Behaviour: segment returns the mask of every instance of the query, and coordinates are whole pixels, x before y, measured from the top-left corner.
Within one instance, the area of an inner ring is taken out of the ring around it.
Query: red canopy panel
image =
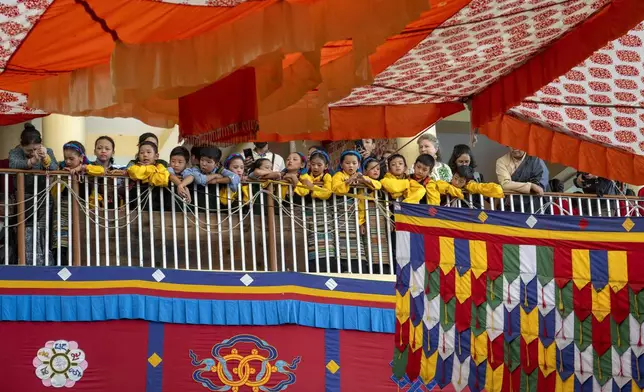
[[[641,23],[627,34],[603,47],[581,64],[541,89],[534,95],[525,99],[521,105],[511,109],[511,113],[553,129],[582,139],[597,142],[605,146],[618,149],[639,155],[644,155],[644,23]]]
[[[379,75],[371,86],[354,89],[350,96],[332,105],[339,106],[439,103],[459,101],[478,93],[512,70],[602,8],[610,0],[577,0],[558,2],[547,0],[524,0],[506,1],[475,0],[463,8],[434,31],[414,48]]]

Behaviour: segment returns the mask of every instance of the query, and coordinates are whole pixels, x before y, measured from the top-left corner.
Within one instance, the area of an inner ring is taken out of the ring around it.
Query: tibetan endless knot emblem
[[[80,380],[88,366],[84,352],[79,349],[77,342],[71,341],[60,340],[56,341],[48,341],[43,348],[39,349],[36,356],[33,360],[36,376],[41,379],[43,385],[48,387],[52,386],[56,388],[66,387],[70,388],[74,386],[76,382]]]
[[[279,392],[285,390],[296,381],[295,371],[300,361],[300,356],[296,357],[290,364],[282,360],[278,360],[278,354],[277,349],[254,335],[238,335],[230,339],[227,339],[213,346],[211,353],[213,358],[198,359],[197,355],[191,350],[189,354],[192,360],[192,365],[201,367],[193,372],[193,380],[201,384],[210,391],[240,391],[241,387],[251,388],[253,392]]]

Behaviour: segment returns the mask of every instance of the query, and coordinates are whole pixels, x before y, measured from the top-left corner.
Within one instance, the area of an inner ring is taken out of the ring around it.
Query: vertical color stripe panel
[[[163,357],[164,333],[164,324],[162,323],[150,322],[148,332],[148,359],[146,381],[146,392],[162,392]],[[157,366],[153,366],[150,360],[156,354],[161,360]]]
[[[327,367],[325,370],[325,392],[340,392],[340,375],[342,370],[340,361],[339,342],[340,331],[336,329],[325,329],[325,364]],[[335,373],[329,370],[329,362],[334,361],[339,367]]]

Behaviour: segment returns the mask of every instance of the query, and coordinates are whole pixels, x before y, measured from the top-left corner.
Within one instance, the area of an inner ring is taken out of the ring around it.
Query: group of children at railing
[[[159,157],[157,137],[152,133],[140,135],[137,156],[123,169],[114,167],[115,142],[108,136],[99,137],[94,144],[95,159],[90,162],[86,149],[80,142],[70,141],[63,146],[64,160],[57,163],[52,151],[42,146],[41,134],[28,123],[21,135],[21,144],[10,152],[10,167],[16,169],[65,170],[74,175],[84,174],[90,177],[107,175],[127,175],[131,180],[128,188],[122,179],[108,181],[106,187],[101,180],[90,186],[89,207],[113,209],[122,205],[127,192],[134,201],[141,192],[132,194],[137,183],[141,186],[165,187],[174,184],[176,194],[187,203],[193,203],[192,196],[197,194],[203,197],[203,188],[212,189],[209,201],[212,209],[217,202],[226,207],[237,201],[241,192],[243,205],[250,200],[248,179],[262,183],[277,182],[275,193],[284,201],[292,197],[323,201],[328,200],[335,196],[343,199],[342,208],[330,215],[331,206],[323,202],[311,207],[317,223],[310,231],[319,235],[309,241],[309,259],[326,254],[328,249],[331,256],[337,255],[343,260],[350,258],[349,253],[356,259],[360,248],[360,258],[365,259],[365,243],[376,239],[386,233],[386,213],[378,214],[373,209],[369,219],[370,233],[366,232],[368,203],[374,203],[375,190],[385,192],[393,199],[410,203],[439,204],[445,195],[463,200],[463,191],[495,198],[504,197],[500,185],[478,183],[470,166],[459,166],[449,182],[434,178],[436,161],[430,154],[422,154],[416,159],[410,176],[405,158],[398,154],[388,156],[385,166],[379,159],[364,158],[359,151],[347,150],[341,154],[338,168],[334,171],[328,154],[322,149],[312,150],[308,157],[298,152],[289,153],[282,172],[276,172],[272,161],[261,157],[251,162],[240,154],[232,154],[221,163],[221,150],[216,147],[194,147],[192,153],[182,146],[172,149],[169,163]],[[62,202],[56,203],[52,228],[61,227],[61,235],[55,230],[50,230],[55,237],[51,242],[53,249],[61,248],[61,257],[66,258],[69,209],[67,202],[68,189],[63,183],[52,187],[53,198],[61,198]],[[372,253],[382,259],[387,252],[382,251],[383,237],[377,246],[373,246]],[[325,231],[338,231],[336,241],[328,236],[321,238]],[[26,194],[32,193],[34,178],[26,182]],[[44,189],[45,185],[40,178],[36,189]],[[347,207],[358,214],[357,223],[354,214],[347,214]],[[360,236],[372,236],[366,241],[360,241]],[[75,195],[83,200],[83,191]],[[381,174],[381,168],[387,168],[387,173]],[[337,250],[334,242],[343,244]],[[219,200],[211,199],[218,192]],[[39,222],[43,218],[39,210]],[[173,202],[171,194],[167,201]]]

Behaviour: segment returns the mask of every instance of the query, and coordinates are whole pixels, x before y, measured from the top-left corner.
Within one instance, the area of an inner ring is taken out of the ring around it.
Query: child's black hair
[[[253,162],[253,163],[250,170],[253,171],[260,168],[263,162],[266,161],[271,162],[271,160],[266,158],[260,158]]]
[[[190,153],[187,149],[187,148],[180,146],[178,146],[173,149],[170,153],[170,159],[174,156],[181,156],[185,158],[186,162],[190,162]]]
[[[202,147],[200,150],[200,158],[204,158],[203,157],[212,159],[216,162],[218,163],[220,161],[222,154],[221,150],[217,147]]]
[[[155,154],[159,153],[158,152],[158,147],[155,143],[148,141],[144,141],[139,144],[139,150],[140,152],[140,148],[144,146],[150,146],[152,147]]]
[[[435,160],[431,155],[427,154],[422,154],[417,157],[417,158],[415,162],[429,167],[429,168],[430,173],[433,169],[435,165]]]
[[[204,147],[198,146],[193,146],[190,151],[190,155],[195,157],[196,159],[200,159],[201,157],[201,149]]]
[[[38,144],[42,143],[42,138],[40,133],[35,127],[35,126],[30,123],[26,123],[22,132],[20,136],[20,145],[25,146],[32,144]]]
[[[400,154],[393,154],[387,158],[387,163],[390,164],[393,159],[399,158],[403,160],[405,167],[407,167],[407,163],[405,157]]]
[[[474,179],[474,170],[472,167],[463,165],[462,166],[458,166],[456,169],[456,173],[457,173],[459,177],[463,178],[467,181],[470,181]]]
[[[158,145],[158,136],[153,133],[149,132],[148,132],[139,136],[138,143],[139,141],[139,146],[149,138],[154,138],[157,142],[156,144]]]

